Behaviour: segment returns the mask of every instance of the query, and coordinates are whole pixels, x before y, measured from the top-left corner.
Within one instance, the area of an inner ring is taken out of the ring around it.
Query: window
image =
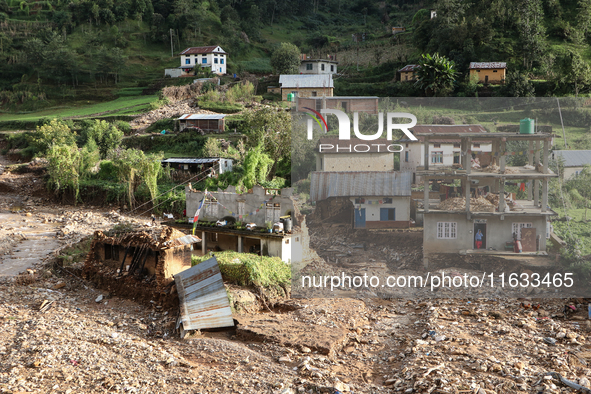
[[[216,233],[208,233],[207,236],[208,234],[209,241],[216,242],[218,241],[218,234]]]
[[[341,106],[343,111],[346,112],[347,112],[347,102],[343,101],[342,103],[341,101]]]
[[[216,58],[214,58],[214,63],[217,64],[218,63],[218,59]]]
[[[395,208],[380,208],[380,221],[395,221]]]
[[[317,92],[316,91],[312,91],[311,94],[312,97],[317,97]]]
[[[493,73],[496,73],[497,71],[498,70],[493,70]]]
[[[434,143],[433,147],[436,148],[440,148],[441,146],[441,144],[439,143]]]
[[[218,212],[218,206],[217,201],[206,201],[205,204],[204,209],[205,207],[205,212],[207,215],[208,216],[217,216]]]
[[[521,240],[521,229],[524,228],[530,228],[532,227],[532,223],[519,223],[515,222],[517,223],[512,223],[512,234],[517,234],[517,239]]]
[[[185,61],[185,64],[190,64],[190,60],[188,57]]]
[[[383,204],[392,204],[392,198],[385,198],[382,200]]]
[[[275,222],[279,221],[280,215],[280,204],[278,203],[266,203],[265,221],[270,221],[274,223]]]
[[[317,112],[320,112],[322,108],[322,100],[317,100],[319,99],[315,100],[315,107]],[[312,92],[315,93],[317,92]]]
[[[334,72],[334,65],[331,65],[331,70],[329,71]]]
[[[460,143],[454,143],[453,146],[453,148],[460,148]]]
[[[405,151],[405,162],[409,162],[409,152],[407,151]]]
[[[220,59],[220,64],[224,64],[224,59]]]
[[[285,244],[289,244],[289,238],[285,240]]]
[[[356,198],[355,200],[355,204],[364,204],[365,202],[365,198]]]
[[[480,70],[475,70],[478,72],[480,72]]]
[[[313,70],[313,64],[309,63],[307,64],[306,65],[306,70]]]
[[[431,155],[431,163],[435,163],[434,164],[438,163],[442,163],[443,159],[443,153],[442,151],[438,151],[436,152],[432,152]]]
[[[321,64],[321,71],[325,71],[325,64]]]
[[[460,164],[460,152],[454,152],[453,157],[453,164]]]
[[[202,58],[202,64],[206,64],[207,62],[207,58],[203,57],[205,58]]]
[[[440,239],[456,239],[457,237],[457,222],[438,222],[437,225],[437,238]]]
[[[480,148],[480,143],[474,143],[473,146],[473,148]]]

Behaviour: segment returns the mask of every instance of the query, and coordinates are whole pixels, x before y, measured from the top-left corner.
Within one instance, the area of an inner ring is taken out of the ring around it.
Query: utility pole
[[[170,32],[171,48],[171,58],[174,57],[173,50],[173,37],[172,39],[173,33],[173,29],[171,28],[169,32]]]

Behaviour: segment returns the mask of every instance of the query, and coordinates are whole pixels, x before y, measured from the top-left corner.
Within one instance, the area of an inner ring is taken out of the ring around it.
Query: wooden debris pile
[[[464,211],[466,208],[466,202],[465,198],[461,197],[454,198],[450,198],[445,200],[438,205],[437,208],[438,209],[449,211]],[[470,211],[475,212],[494,212],[495,206],[490,202],[486,199],[482,197],[476,198],[470,198]]]
[[[495,206],[498,206],[499,204],[499,194],[493,193],[488,193],[486,196],[486,200],[490,201],[489,202]]]
[[[500,173],[500,168],[497,164],[492,164],[482,169],[483,172],[492,173]],[[505,166],[505,170],[504,174],[515,174],[519,172],[519,171]]]

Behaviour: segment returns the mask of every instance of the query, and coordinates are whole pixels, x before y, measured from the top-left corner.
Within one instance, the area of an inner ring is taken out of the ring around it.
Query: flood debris
[[[180,304],[180,315],[178,324],[181,334],[181,338],[185,337],[188,331],[207,328],[234,327],[232,312],[217,260],[214,255],[213,257],[184,271],[177,273],[174,277]]]

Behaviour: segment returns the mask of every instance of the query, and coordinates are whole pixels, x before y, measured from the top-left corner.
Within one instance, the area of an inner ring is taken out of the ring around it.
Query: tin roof
[[[303,99],[324,100],[355,100],[357,100],[379,99],[379,97],[377,96],[338,96],[324,97],[320,97],[316,96],[318,97],[310,97],[300,98],[300,100]]]
[[[224,114],[185,114],[180,117],[176,120],[216,120],[223,119],[228,115]]]
[[[552,152],[552,159],[557,160],[555,159],[561,158],[563,159],[565,167],[581,167],[585,165],[591,165],[591,150],[558,150]]]
[[[421,66],[412,64],[411,65],[407,65],[398,71],[399,72],[409,72],[414,70],[421,67]]]
[[[279,82],[282,88],[333,88],[334,86],[332,76],[331,74],[298,74],[294,75],[280,75]]]
[[[469,68],[470,69],[503,69],[507,68],[506,66],[506,62],[471,62]]]
[[[216,45],[212,46],[192,47],[190,47],[184,50],[179,54],[181,55],[196,54],[217,53],[226,53],[222,48]],[[215,48],[219,48],[218,52]]]
[[[165,159],[160,162],[165,163],[186,164],[202,164],[213,163],[221,160],[221,158],[168,158],[170,159]]]
[[[207,328],[230,327],[234,326],[231,308],[217,261],[215,256],[174,276],[180,303],[180,317],[184,330],[194,330]]]
[[[326,199],[330,197],[353,197],[376,196],[388,197],[399,196],[411,196],[411,184],[412,172],[376,171],[360,171],[358,172],[312,172],[311,177],[311,182],[310,197],[312,201],[317,201]]]
[[[337,137],[326,137],[318,139],[317,150],[319,150],[321,144],[326,145],[332,145],[332,149],[327,146],[323,146],[322,153],[356,154],[369,153],[383,153],[392,155],[394,152],[388,152],[386,147],[394,143],[384,138],[368,141],[356,138],[352,138],[349,140],[341,140]],[[349,146],[361,144],[369,146],[369,150],[356,152],[350,151]]]

